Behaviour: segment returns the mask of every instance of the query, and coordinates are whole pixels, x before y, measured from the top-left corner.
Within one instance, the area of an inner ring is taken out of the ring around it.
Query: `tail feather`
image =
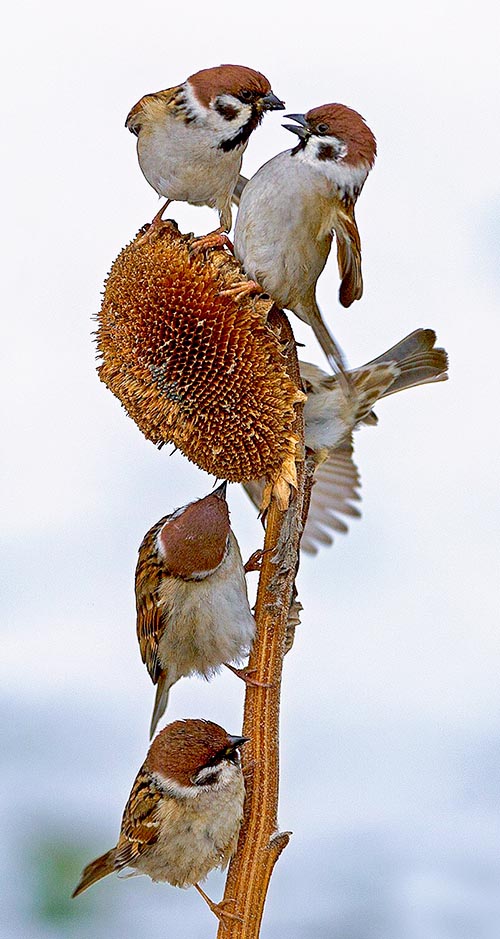
[[[116,848],[113,848],[87,865],[84,869],[79,882],[72,895],[73,899],[89,887],[115,870],[115,864]]]
[[[165,712],[168,702],[170,689],[177,679],[176,677],[172,679],[167,671],[162,671],[158,680],[155,700],[150,728],[150,739],[152,739],[155,733],[157,725],[159,721]]]
[[[340,348],[335,341],[328,329],[322,317],[321,313],[314,297],[312,297],[306,303],[295,306],[294,311],[297,315],[311,326],[318,341],[334,373],[338,375],[344,389],[347,394],[349,390],[349,380],[346,371],[346,366],[344,356]]]
[[[240,201],[243,190],[248,182],[248,178],[240,174],[237,181],[232,197],[232,202],[237,206],[239,206]]]
[[[427,383],[447,380],[448,357],[446,351],[441,348],[433,348],[437,337],[432,329],[418,329],[381,355],[363,367],[367,368],[393,361],[398,366],[400,373],[391,386],[385,391],[383,397],[405,389]]]
[[[360,421],[366,420],[377,401],[391,391],[394,384],[398,379],[400,372],[399,367],[394,363],[390,362],[373,366],[369,368],[364,367],[360,369],[353,370],[350,374],[351,381],[353,386],[356,405],[356,425]]]

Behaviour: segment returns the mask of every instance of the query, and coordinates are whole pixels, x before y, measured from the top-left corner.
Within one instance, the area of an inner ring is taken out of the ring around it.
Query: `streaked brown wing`
[[[159,830],[158,810],[160,795],[149,773],[142,768],[137,776],[123,814],[121,832],[116,851],[115,866],[121,868],[134,864],[145,848],[157,841]]]
[[[135,577],[135,585],[137,620],[136,627],[142,661],[145,663],[153,683],[157,683],[161,672],[161,668],[158,661],[158,648],[160,639],[165,627],[159,600],[159,589],[162,578],[166,574],[157,555],[156,542],[156,536],[167,519],[165,516],[147,533],[140,547]]]
[[[159,108],[168,107],[174,104],[181,91],[182,86],[179,85],[162,91],[145,95],[132,107],[127,116],[125,123],[126,128],[132,133],[138,136],[140,132],[143,122],[151,113],[157,113]]]

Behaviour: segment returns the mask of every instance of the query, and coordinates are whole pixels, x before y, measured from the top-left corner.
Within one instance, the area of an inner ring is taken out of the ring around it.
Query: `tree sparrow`
[[[243,66],[226,64],[196,72],[180,85],[145,96],[129,111],[125,126],[138,137],[137,146],[139,164],[146,179],[159,195],[166,197],[167,201],[153,221],[153,228],[160,227],[162,214],[171,201],[183,201],[196,205],[205,205],[218,209],[221,231],[229,231],[232,225],[231,200],[250,135],[260,122],[266,110],[282,110],[285,104],[273,94],[268,79],[259,72]]]
[[[417,329],[383,354],[362,367],[348,371],[351,393],[349,397],[345,396],[336,377],[328,375],[315,365],[299,362],[304,391],[307,395],[304,411],[306,447],[313,452],[317,464],[312,492],[310,509],[300,547],[307,553],[315,554],[321,544],[332,544],[330,530],[347,532],[347,525],[338,515],[358,516],[359,512],[351,503],[359,500],[359,473],[353,461],[353,431],[363,424],[376,425],[377,418],[372,409],[379,399],[408,388],[447,379],[448,358],[444,349],[435,347],[436,335],[432,329]],[[248,494],[258,507],[262,501],[263,480],[244,485]]]
[[[198,885],[212,869],[226,867],[235,850],[243,814],[244,786],[238,751],[248,738],[230,735],[217,724],[199,718],[172,722],[156,736],[137,775],[124,811],[117,845],[85,867],[73,894],[74,898],[109,873],[130,867],[140,874],[146,874],[154,881],[160,881],[184,888],[195,886],[217,916],[231,916],[208,898]]]
[[[311,326],[334,372],[343,371],[342,355],[323,321],[316,299],[316,284],[330,253],[333,231],[337,239],[337,254],[341,283],[339,296],[342,306],[348,306],[363,293],[360,240],[354,213],[354,205],[377,155],[375,138],[361,116],[355,111],[340,104],[326,104],[302,114],[287,115],[298,124],[283,126],[300,137],[296,148],[281,153],[262,166],[241,191],[241,178],[235,188],[239,206],[234,235],[235,254],[248,277],[258,283],[280,306],[290,310]]]
[[[179,678],[196,673],[208,678],[222,665],[244,658],[249,652],[255,634],[255,622],[249,606],[245,578],[245,571],[237,541],[230,527],[225,483],[207,496],[178,509],[155,524],[145,536],[140,547],[135,579],[137,618],[137,632],[142,658],[157,689],[151,725],[151,737],[166,708],[170,688]],[[228,665],[231,669],[245,679],[245,673]]]

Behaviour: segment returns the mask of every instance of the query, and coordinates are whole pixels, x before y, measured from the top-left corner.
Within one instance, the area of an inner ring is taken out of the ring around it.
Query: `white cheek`
[[[360,189],[367,177],[369,168],[364,162],[354,166],[344,162],[347,152],[347,148],[344,143],[334,136],[317,137],[313,136],[308,140],[305,148],[297,152],[296,157],[303,163],[314,168],[316,172],[320,172],[340,190],[352,193]],[[321,150],[326,145],[331,146],[338,155],[337,159],[321,159],[319,155]]]
[[[235,111],[235,116],[230,119],[226,119],[215,108],[213,104],[210,105],[210,113],[208,119],[210,124],[216,133],[220,134],[223,139],[228,139],[237,134],[242,127],[245,126],[252,116],[252,110],[251,106],[243,103],[233,96],[229,94],[225,94],[218,97],[218,102]]]
[[[214,107],[213,102],[208,109],[200,104],[190,85],[186,83],[184,87],[184,96],[188,113],[196,120],[203,124],[209,129],[221,140],[227,140],[236,135],[239,131],[250,119],[252,115],[252,106],[242,102],[231,94],[224,94],[219,96],[218,100],[236,111],[235,116],[229,120],[225,119]]]
[[[179,783],[171,778],[157,772],[151,775],[159,789],[174,798],[181,799],[192,799],[197,797],[200,792],[200,787],[194,785],[190,786],[186,786]]]
[[[323,137],[320,138],[313,135],[307,141],[306,146],[297,153],[297,157],[304,163],[321,169],[326,172],[335,165],[338,165],[338,160],[342,160],[347,153],[347,147],[337,138],[333,136]],[[336,154],[336,159],[321,160],[319,156],[321,149],[326,145],[331,146]]]

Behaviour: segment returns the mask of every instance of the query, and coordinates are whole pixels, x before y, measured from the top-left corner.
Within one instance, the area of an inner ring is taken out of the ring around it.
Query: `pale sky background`
[[[379,426],[357,434],[355,458],[362,474],[362,518],[316,559],[304,559],[298,580],[304,620],[284,667],[280,825],[295,832],[272,881],[262,936],[358,939],[497,939],[499,931],[500,740],[499,536],[497,374],[500,211],[498,3],[335,3],[163,4],[145,3],[17,4],[9,9],[3,44],[3,315],[1,357],[4,457],[2,462],[3,526],[2,706],[5,716],[2,881],[7,887],[0,917],[0,939],[97,939],[147,936],[207,937],[217,928],[195,892],[151,885],[145,878],[104,883],[70,906],[65,897],[83,864],[113,844],[129,788],[146,751],[153,690],[139,656],[135,635],[133,578],[138,546],[146,530],[165,513],[209,491],[214,481],[179,456],[154,450],[97,377],[91,336],[105,276],[119,250],[158,209],[158,199],[137,168],[134,139],[123,127],[127,111],[143,94],[178,83],[198,69],[230,60],[263,70],[291,113],[336,100],[362,112],[378,139],[378,159],[357,205],[365,279],[364,299],[346,311],[337,304],[338,278],[333,256],[319,284],[321,309],[353,366],[372,358],[417,327],[433,327],[450,356],[450,382],[392,397],[378,406]],[[173,689],[167,719],[191,716],[213,718],[236,734],[241,726],[242,684],[226,673],[210,683],[183,680]],[[250,142],[243,164],[247,176],[291,142],[279,112],[268,115]],[[245,557],[260,545],[260,526],[243,492],[229,487],[232,523]],[[171,210],[182,230],[203,233],[215,226],[217,216],[209,211],[175,204]],[[310,331],[292,319],[309,359],[324,365]],[[68,850],[71,863],[62,863],[60,896],[41,882]],[[223,880],[210,876],[206,890],[219,897]]]

